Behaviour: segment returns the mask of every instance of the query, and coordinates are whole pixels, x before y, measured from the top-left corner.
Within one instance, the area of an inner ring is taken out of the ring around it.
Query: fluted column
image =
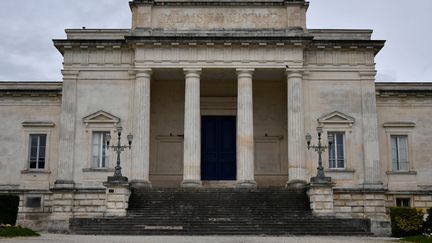
[[[303,78],[301,70],[297,70],[287,69],[287,105],[288,109],[287,113],[288,117],[287,122],[288,120],[288,167],[289,169],[288,174],[289,180],[287,184],[288,187],[302,187],[306,185],[307,177],[306,166],[305,162],[304,121],[303,93],[302,84]]]
[[[75,138],[76,103],[77,93],[77,80],[79,72],[77,71],[72,71],[62,70],[63,78],[63,84],[62,105],[59,128],[60,132],[59,147],[59,157],[57,170],[58,170],[57,178],[55,182],[55,188],[69,189],[74,187],[73,177]]]
[[[184,156],[183,160],[184,166],[184,172],[182,186],[185,187],[201,187],[201,126],[200,103],[200,81],[201,69],[184,69],[185,75],[185,105],[184,128]]]
[[[151,69],[140,69],[136,71],[136,76],[134,88],[134,108],[133,127],[134,143],[132,151],[132,162],[131,183],[133,187],[151,187],[149,176],[150,150],[150,95]]]
[[[252,86],[253,88],[252,79],[254,69],[237,69],[238,81],[238,95],[237,100],[238,104],[237,109],[237,186],[249,188],[252,187],[256,187],[256,183],[254,177],[254,149],[253,104],[253,93]]]

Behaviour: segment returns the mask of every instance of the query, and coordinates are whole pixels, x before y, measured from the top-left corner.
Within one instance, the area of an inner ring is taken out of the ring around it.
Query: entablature
[[[62,82],[0,82],[0,97],[49,97],[47,98],[60,97],[62,94]]]

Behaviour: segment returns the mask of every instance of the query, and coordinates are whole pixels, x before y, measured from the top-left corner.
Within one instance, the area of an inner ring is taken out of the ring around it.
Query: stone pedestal
[[[307,191],[310,201],[310,206],[315,216],[329,217],[334,217],[335,215],[333,203],[333,189],[334,183],[329,182],[327,183],[316,183],[312,182],[309,184],[308,193]]]
[[[127,212],[129,198],[131,193],[130,187],[128,183],[105,182],[104,185],[106,188],[106,209],[105,216],[126,216]]]

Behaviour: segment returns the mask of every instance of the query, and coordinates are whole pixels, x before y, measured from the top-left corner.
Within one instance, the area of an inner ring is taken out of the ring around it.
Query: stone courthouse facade
[[[384,41],[371,39],[371,30],[348,30],[306,29],[307,2],[300,0],[230,1],[156,0],[136,0],[131,2],[132,29],[67,29],[67,39],[54,40],[54,45],[64,57],[63,82],[0,82],[0,165],[1,171],[0,192],[20,194],[19,223],[41,229],[67,229],[69,218],[121,215],[125,213],[130,188],[195,188],[238,188],[297,187],[308,186],[311,205],[316,214],[348,218],[370,218],[373,232],[386,233],[389,225],[388,208],[392,206],[432,207],[432,83],[376,83],[374,58],[384,45]],[[127,143],[125,135],[133,134],[132,149],[122,152],[122,172],[129,180],[129,184],[116,187],[105,183],[116,165],[116,153],[105,148],[108,133],[116,141],[118,125],[123,127],[122,143]],[[328,136],[334,136],[334,142],[323,154],[324,172],[333,180],[325,185],[308,184],[316,172],[318,156],[315,151],[307,149],[305,135],[310,132],[316,144],[317,128],[322,129],[322,143],[328,145]]]

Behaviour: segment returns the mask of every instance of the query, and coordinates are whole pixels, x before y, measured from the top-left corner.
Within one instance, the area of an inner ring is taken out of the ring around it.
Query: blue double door
[[[201,129],[201,180],[236,180],[236,116],[202,116]]]

